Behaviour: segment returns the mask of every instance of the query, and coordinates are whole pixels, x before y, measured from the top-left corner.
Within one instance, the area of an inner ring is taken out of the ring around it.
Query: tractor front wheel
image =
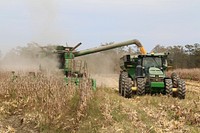
[[[145,79],[143,78],[137,78],[137,95],[141,95],[140,96],[145,94]]]
[[[132,81],[131,78],[126,78],[124,92],[124,97],[127,98],[131,98],[132,94],[132,88],[131,90],[132,85]]]
[[[165,88],[166,94],[171,95],[173,94],[172,88],[173,86],[172,84],[172,80],[170,79],[165,79]]]
[[[178,98],[181,99],[185,99],[185,94],[186,90],[185,83],[184,81],[180,79],[179,81],[178,79]]]
[[[178,87],[178,80],[180,80],[180,78],[174,71],[171,75],[172,83],[173,83],[173,87],[176,88]]]

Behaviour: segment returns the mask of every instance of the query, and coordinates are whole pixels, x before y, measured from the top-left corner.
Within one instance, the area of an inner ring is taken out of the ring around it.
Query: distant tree
[[[168,51],[166,50],[168,49],[163,46],[159,44],[155,46],[151,51],[151,52],[158,53],[162,53]]]
[[[195,42],[194,47],[193,55],[192,55],[195,63],[195,67],[200,68],[200,44],[196,43]]]
[[[194,45],[190,45],[188,44],[186,45],[185,46],[186,50],[185,50],[189,55],[193,54],[194,50]]]
[[[200,50],[200,44],[199,43],[195,43],[194,46],[195,50]]]
[[[183,46],[177,45],[175,46],[171,46],[167,47],[167,51],[170,53],[169,58],[173,60],[173,66],[176,68],[183,68],[187,67],[186,58],[187,58],[185,54],[185,52]]]

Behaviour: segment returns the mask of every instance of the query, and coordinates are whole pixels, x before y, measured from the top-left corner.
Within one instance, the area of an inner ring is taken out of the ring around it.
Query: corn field
[[[28,75],[25,73],[21,73],[17,75],[12,74],[7,72],[0,72],[0,89],[1,111],[1,115],[4,115],[5,118],[9,116],[11,117],[15,115],[19,117],[20,121],[23,121],[23,124],[27,124],[35,127],[35,131],[39,132],[38,128],[47,125],[50,127],[53,125],[58,129],[75,131],[77,127],[77,124],[83,116],[84,112],[87,102],[91,97],[91,89],[88,81],[85,78],[78,87],[73,86],[73,84],[66,85],[64,81],[63,76],[58,75],[46,76],[42,74],[35,75]]]
[[[179,133],[183,132],[188,133],[192,132],[196,133],[200,132],[200,87],[198,81],[186,81],[187,87],[186,97],[183,101],[170,96],[158,95],[153,96],[149,95],[141,96],[135,96],[130,99],[126,99],[120,96],[119,96],[117,88],[107,88],[104,86],[99,86],[96,91],[92,91],[90,83],[86,78],[82,80],[79,86],[75,86],[71,82],[67,86],[61,74],[53,74],[51,75],[39,73],[33,74],[22,72],[16,73],[14,74],[10,72],[0,72],[0,132],[18,132],[22,133],[41,132],[94,132],[113,133],[134,132],[139,133],[144,132],[152,132],[161,133],[165,132],[170,133],[174,132]],[[109,79],[112,77],[109,74]],[[105,76],[103,79],[107,80]]]
[[[174,70],[181,78],[190,80],[199,81],[200,81],[200,68],[195,68],[191,69],[176,69]],[[169,75],[170,75],[172,71],[169,71]]]

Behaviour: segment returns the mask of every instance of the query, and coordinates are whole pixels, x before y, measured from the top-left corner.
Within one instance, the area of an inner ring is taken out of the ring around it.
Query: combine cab
[[[167,63],[167,59],[168,53],[162,53],[158,54],[143,54],[134,56],[128,55],[123,56],[120,60],[120,66],[122,70],[120,73],[119,80],[119,94],[127,98],[131,98],[132,94],[140,95],[161,93],[165,95],[165,94],[172,95],[181,99],[185,99],[185,82],[178,77],[174,72],[171,77],[167,77],[165,72],[168,66]]]
[[[81,80],[84,79],[88,79],[91,84],[93,89],[95,90],[96,88],[96,81],[94,79],[90,79],[89,74],[88,76],[88,71],[86,62],[81,60],[74,59],[74,54],[71,52],[76,48],[72,47],[57,46],[56,49],[56,51],[59,63],[59,69],[62,69],[65,76],[65,80],[67,84],[72,83],[73,83],[78,86],[79,85]],[[79,43],[76,47],[78,47]]]

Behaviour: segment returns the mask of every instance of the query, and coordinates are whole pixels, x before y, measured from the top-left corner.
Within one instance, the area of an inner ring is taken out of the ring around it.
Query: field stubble
[[[0,73],[0,98],[1,102],[0,107],[1,112],[0,115],[0,131],[21,132],[114,132],[120,132],[156,132],[160,133],[165,132],[200,132],[200,91],[198,82],[187,81],[187,88],[186,99],[182,100],[168,96],[159,95],[153,96],[148,95],[139,97],[135,96],[130,99],[126,99],[120,96],[119,95],[116,87],[117,82],[113,82],[109,80],[112,76],[108,76],[108,80],[104,74],[103,81],[99,81],[99,86],[96,92],[91,91],[90,85],[87,81],[83,81],[77,88],[72,85],[66,86],[62,76],[54,76],[36,75],[36,77],[30,76],[22,76],[14,77],[9,73]],[[111,88],[107,88],[101,83],[107,80],[110,81]],[[113,75],[114,79],[118,79],[118,75]]]
[[[14,76],[11,73],[3,72],[0,75],[0,98],[1,102],[0,107],[1,113],[0,113],[2,125],[0,130],[12,130],[20,132],[27,132],[32,129],[35,132],[39,132],[51,129],[62,130],[66,130],[73,131],[77,130],[77,125],[80,120],[84,115],[84,111],[88,101],[91,96],[91,90],[89,83],[86,79],[81,83],[78,90],[70,83],[67,87],[64,81],[63,76],[57,75],[59,76],[52,75],[46,76],[42,74],[39,74],[35,76],[26,76],[25,74]],[[18,123],[16,126],[16,121]],[[6,123],[9,125],[4,125]],[[15,121],[12,120],[15,119]]]

